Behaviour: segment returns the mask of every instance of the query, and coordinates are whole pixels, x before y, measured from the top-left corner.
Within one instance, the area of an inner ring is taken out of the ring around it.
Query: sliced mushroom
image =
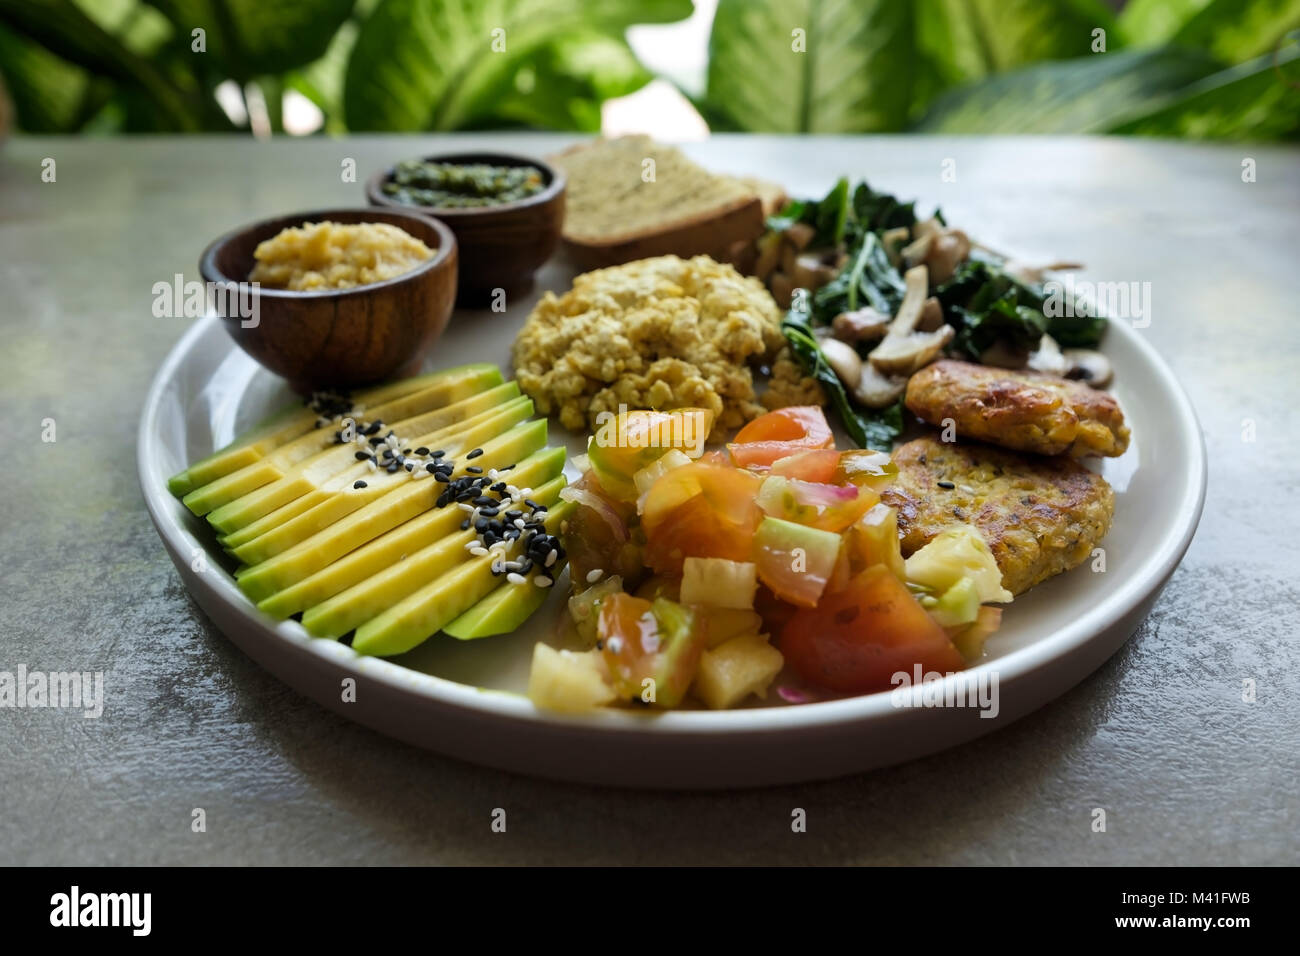
[[[812,225],[802,222],[796,222],[785,230],[785,237],[794,248],[800,251],[805,250],[812,241],[816,234],[816,230]]]
[[[1030,354],[1026,364],[1028,368],[1040,372],[1056,375],[1064,375],[1068,367],[1067,363],[1058,344],[1050,335],[1044,334],[1039,341],[1038,348]]]
[[[930,271],[930,281],[936,285],[946,281],[954,274],[958,265],[965,261],[970,252],[971,244],[965,233],[957,229],[946,229],[935,237],[924,260]]]
[[[789,309],[792,303],[795,286],[788,275],[783,272],[776,272],[771,275],[769,282],[769,289],[778,306],[783,309]]]
[[[1013,345],[1003,340],[999,340],[981,353],[979,359],[980,364],[993,367],[1016,370],[1026,368],[1030,354],[1027,350]]]
[[[925,300],[916,328],[923,331],[935,331],[945,324],[943,309],[938,299],[932,296]]]
[[[1110,362],[1102,353],[1093,350],[1079,349],[1067,349],[1062,352],[1066,367],[1065,378],[1083,381],[1096,388],[1103,388],[1113,380],[1113,370]]]
[[[878,409],[892,405],[904,394],[907,383],[907,377],[890,378],[882,374],[869,362],[863,362],[858,384],[852,390],[854,398],[863,405],[869,408]]]
[[[857,401],[864,406],[875,409],[891,405],[901,397],[906,387],[907,378],[889,378],[881,374],[868,362],[864,362],[853,347],[838,339],[828,338],[821,341],[822,354],[832,369]]]
[[[847,342],[878,341],[884,337],[891,321],[891,317],[868,306],[849,312],[840,313],[832,320],[831,327],[836,338]]]
[[[796,259],[795,268],[791,275],[794,286],[815,290],[827,284],[836,277],[837,271],[834,267],[826,264],[819,255],[803,254]]]
[[[1083,264],[1068,262],[1055,262],[1039,265],[1035,265],[1022,261],[1015,260],[1005,263],[1003,270],[1008,274],[1022,282],[1034,284],[1040,284],[1044,281],[1046,272],[1059,271],[1074,271],[1084,268]]]
[[[766,282],[780,260],[782,248],[781,234],[774,232],[769,232],[758,239],[758,253],[754,267],[754,275],[762,281]]]
[[[835,338],[827,338],[820,341],[821,351],[827,362],[843,383],[850,389],[855,389],[861,377],[863,366],[861,358],[852,346]]]
[[[934,234],[926,234],[916,239],[901,250],[900,255],[904,266],[912,268],[923,262],[929,254],[934,238]]]
[[[935,331],[925,332],[916,330],[928,292],[928,269],[923,264],[909,269],[904,276],[906,291],[902,302],[883,340],[869,355],[871,366],[884,375],[909,375],[935,359],[955,334],[952,326],[944,325]]]
[[[885,231],[881,236],[881,242],[890,264],[897,268],[901,261],[901,251],[910,241],[910,230],[906,227],[899,227]]]

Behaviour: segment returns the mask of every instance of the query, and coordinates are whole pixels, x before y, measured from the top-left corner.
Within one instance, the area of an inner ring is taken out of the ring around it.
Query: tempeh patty
[[[1130,433],[1118,403],[1110,394],[1080,382],[1038,372],[1008,370],[953,360],[940,360],[915,373],[908,382],[905,403],[912,412],[930,424],[942,427],[946,419],[953,420],[958,438],[988,442],[1012,449],[1044,455],[1067,453],[1073,457],[1122,455],[1128,446]]]
[[[1114,493],[1105,479],[1066,457],[1045,458],[1018,454],[984,445],[947,443],[928,437],[905,443],[892,456],[899,470],[896,483],[882,493],[882,500],[897,510],[903,553],[909,555],[955,524],[973,524],[985,537],[1003,575],[1003,586],[1017,594],[1086,560],[1109,528],[1114,510]]]

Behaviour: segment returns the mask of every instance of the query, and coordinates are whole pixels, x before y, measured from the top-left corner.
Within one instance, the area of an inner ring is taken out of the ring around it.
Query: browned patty
[[[1067,453],[1074,457],[1122,455],[1128,446],[1130,433],[1118,403],[1112,395],[1080,382],[1031,371],[1014,371],[953,360],[940,360],[912,375],[906,389],[906,405],[916,416],[941,428],[948,418],[954,422],[957,436],[1044,455]]]
[[[904,444],[892,456],[899,470],[897,482],[882,494],[882,499],[897,510],[904,555],[909,555],[955,524],[973,524],[986,539],[1003,574],[1003,586],[1017,594],[1086,560],[1109,528],[1114,510],[1114,492],[1106,481],[1069,458],[1027,456],[978,444],[945,443],[929,436]]]

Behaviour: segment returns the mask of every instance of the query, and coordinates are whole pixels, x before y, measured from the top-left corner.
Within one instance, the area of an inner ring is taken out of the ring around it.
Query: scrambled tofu
[[[1115,502],[1114,492],[1105,480],[1066,456],[1047,458],[1018,454],[985,445],[946,443],[933,438],[920,438],[900,446],[892,457],[899,470],[896,483],[882,492],[882,500],[897,510],[903,553],[910,556],[947,528],[966,523],[981,531],[1003,575],[1003,586],[1016,595],[1053,576],[1083,563],[1111,526]]]
[[[908,409],[925,421],[940,427],[951,418],[959,438],[991,442],[1008,448],[1045,455],[1067,453],[1073,457],[1122,455],[1128,446],[1131,434],[1117,400],[1111,395],[1080,382],[1031,371],[1015,371],[952,360],[940,360],[916,373],[908,381],[905,400]]]
[[[523,391],[533,398],[541,414],[556,414],[567,428],[595,427],[597,414],[620,407],[666,409],[695,406],[711,409],[716,417],[710,441],[721,440],[766,410],[792,405],[825,403],[819,384],[804,375],[780,331],[781,313],[762,283],[704,255],[687,260],[664,255],[578,275],[571,290],[560,297],[548,292],[535,308],[514,343],[514,371]],[[756,368],[770,369],[768,388],[759,396],[753,374]]]

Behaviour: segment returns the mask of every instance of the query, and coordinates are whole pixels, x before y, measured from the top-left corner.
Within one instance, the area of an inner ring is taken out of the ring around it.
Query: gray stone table
[[[1192,395],[1210,450],[1210,489],[1200,533],[1151,616],[1118,655],[1067,695],[1013,726],[964,747],[891,769],[832,782],[726,794],[638,793],[562,785],[469,766],[392,741],[320,709],[262,671],[218,634],[189,599],[146,517],[136,479],[133,434],[148,381],[190,321],[151,316],[152,284],[178,273],[194,279],[199,251],[218,232],[268,214],[361,202],[361,185],[341,182],[343,159],[356,159],[359,180],[390,160],[450,146],[450,137],[255,142],[238,138],[12,139],[0,147],[0,437],[0,670],[103,670],[107,707],[98,721],[59,710],[0,709],[0,863],[818,863],[1171,864],[1296,863],[1300,853],[1300,580],[1300,462],[1295,421],[1300,405],[1300,152],[1289,148],[1094,139],[714,138],[689,150],[711,166],[778,177],[797,195],[823,191],[842,172],[933,203],[989,244],[1027,256],[1080,258],[1091,278],[1151,281],[1155,310],[1148,333]],[[471,135],[454,143],[542,152],[564,143],[562,137]],[[491,834],[492,808],[508,808],[508,834]],[[1090,832],[1091,807],[1108,808],[1107,833]],[[791,834],[791,808],[807,809],[808,833]],[[1236,704],[1244,677],[1257,680],[1256,702]],[[206,810],[207,833],[190,832],[194,807]],[[942,181],[942,162],[955,159],[956,181]],[[55,160],[56,181],[42,182],[44,159]],[[45,419],[54,419],[57,441],[41,441]],[[1243,182],[1243,159],[1254,159],[1255,182]]]

